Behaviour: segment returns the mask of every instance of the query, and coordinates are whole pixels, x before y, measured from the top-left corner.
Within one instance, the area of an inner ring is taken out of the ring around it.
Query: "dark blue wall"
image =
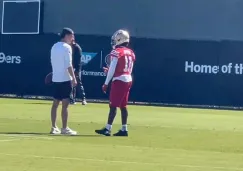
[[[42,0],[43,4],[43,29],[44,33],[58,33],[64,27],[71,27],[76,33],[84,35],[97,35],[110,36],[117,30],[121,28],[125,28],[129,30],[130,34],[135,37],[146,38],[174,39],[207,40],[243,40],[243,24],[242,20],[243,16],[243,0],[151,0],[123,0],[121,1],[115,0]],[[4,0],[0,0],[0,18],[2,18],[2,10]],[[21,13],[21,11],[13,10],[13,14],[17,15]]]
[[[178,104],[211,105],[243,106],[242,93],[243,95],[243,81],[242,74],[236,74],[234,66],[242,62],[243,52],[243,43],[234,41],[222,41],[218,42],[214,41],[176,40],[160,40],[152,39],[132,38],[132,47],[136,53],[137,59],[134,69],[134,84],[131,93],[131,100],[136,101],[158,102]],[[3,52],[5,56],[17,56],[21,57],[21,64],[3,62],[1,55],[0,58],[0,93],[13,93],[35,95],[51,95],[51,87],[44,86],[44,78],[47,73],[51,71],[50,60],[50,48],[59,38],[53,34],[46,35],[0,35],[0,53]],[[101,66],[105,66],[104,58],[110,52],[110,37],[98,36],[87,36],[78,35],[76,39],[82,47],[84,52],[92,52],[97,54],[92,60],[83,67],[84,71],[102,72]],[[105,77],[103,76],[89,76],[83,76],[84,85],[86,90],[87,98],[96,99],[104,99],[108,97],[101,92],[101,87]],[[217,74],[207,73],[185,72],[185,63],[186,61],[201,65],[217,65],[221,69],[222,65],[228,65],[232,63],[231,73],[222,73],[220,70]],[[7,61],[12,61],[10,57]]]

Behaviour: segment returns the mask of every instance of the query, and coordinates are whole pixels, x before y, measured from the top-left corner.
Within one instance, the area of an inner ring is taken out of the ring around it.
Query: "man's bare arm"
[[[72,79],[76,79],[74,72],[73,66],[69,66],[68,69],[69,74],[71,75]]]
[[[73,67],[72,62],[72,51],[71,47],[70,47],[66,49],[65,54],[65,63],[69,73],[72,78],[72,80],[75,84],[76,82],[76,78],[75,76]]]

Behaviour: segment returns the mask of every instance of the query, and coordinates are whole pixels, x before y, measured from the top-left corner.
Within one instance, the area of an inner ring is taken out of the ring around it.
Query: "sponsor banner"
[[[107,75],[101,70],[102,68],[102,60],[103,62],[102,55],[102,51],[98,52],[100,53],[96,52],[83,52],[82,54],[81,61],[82,69],[81,74],[84,76],[91,76],[100,77],[104,77]],[[91,64],[91,65],[88,64],[92,63]],[[86,69],[83,69],[84,68]]]
[[[90,52],[83,52],[82,55],[81,59],[81,63],[83,66],[88,64],[94,57],[96,57],[98,53]]]
[[[105,77],[106,75],[106,73],[102,72],[90,71],[82,70],[81,73],[82,75],[87,76],[98,76]]]

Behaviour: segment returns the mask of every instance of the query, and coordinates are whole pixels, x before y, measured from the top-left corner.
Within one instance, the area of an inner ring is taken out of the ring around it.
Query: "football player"
[[[110,64],[108,70],[105,67],[104,70],[107,71],[107,76],[104,84],[102,87],[103,92],[105,93],[107,92],[108,84],[112,81],[111,85],[110,96],[110,106],[109,104],[110,109],[107,124],[104,128],[99,130],[95,130],[96,133],[101,135],[110,136],[113,122],[117,112],[117,108],[120,108],[121,112],[122,122],[122,128],[116,133],[112,135],[117,136],[128,136],[127,120],[128,116],[127,104],[129,96],[130,89],[132,85],[132,73],[133,67],[135,60],[135,55],[133,51],[128,47],[130,39],[129,33],[124,30],[117,30],[113,35],[111,39],[111,44],[113,49],[110,54]]]
[[[71,45],[73,53],[72,55],[73,59],[73,63],[74,73],[76,77],[77,82],[77,86],[72,88],[72,92],[70,96],[70,104],[76,104],[76,96],[79,95],[82,99],[82,105],[87,105],[85,94],[84,87],[82,83],[81,74],[81,70],[82,64],[81,66],[82,49],[78,43],[73,40],[72,44]]]

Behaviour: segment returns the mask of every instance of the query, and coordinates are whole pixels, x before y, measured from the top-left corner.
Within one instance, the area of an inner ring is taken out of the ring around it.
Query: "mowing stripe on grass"
[[[85,161],[99,162],[114,163],[130,164],[147,165],[155,165],[171,167],[191,168],[202,168],[209,169],[226,170],[239,171],[243,171],[243,168],[224,167],[216,166],[209,167],[209,166],[194,165],[190,165],[174,164],[173,165],[161,163],[155,163],[141,162],[137,162],[118,160],[105,160],[99,159],[81,158],[74,158],[66,157],[50,156],[46,156],[30,155],[18,154],[14,154],[0,153],[0,155],[7,156],[17,156],[33,158],[51,159],[68,160]]]

